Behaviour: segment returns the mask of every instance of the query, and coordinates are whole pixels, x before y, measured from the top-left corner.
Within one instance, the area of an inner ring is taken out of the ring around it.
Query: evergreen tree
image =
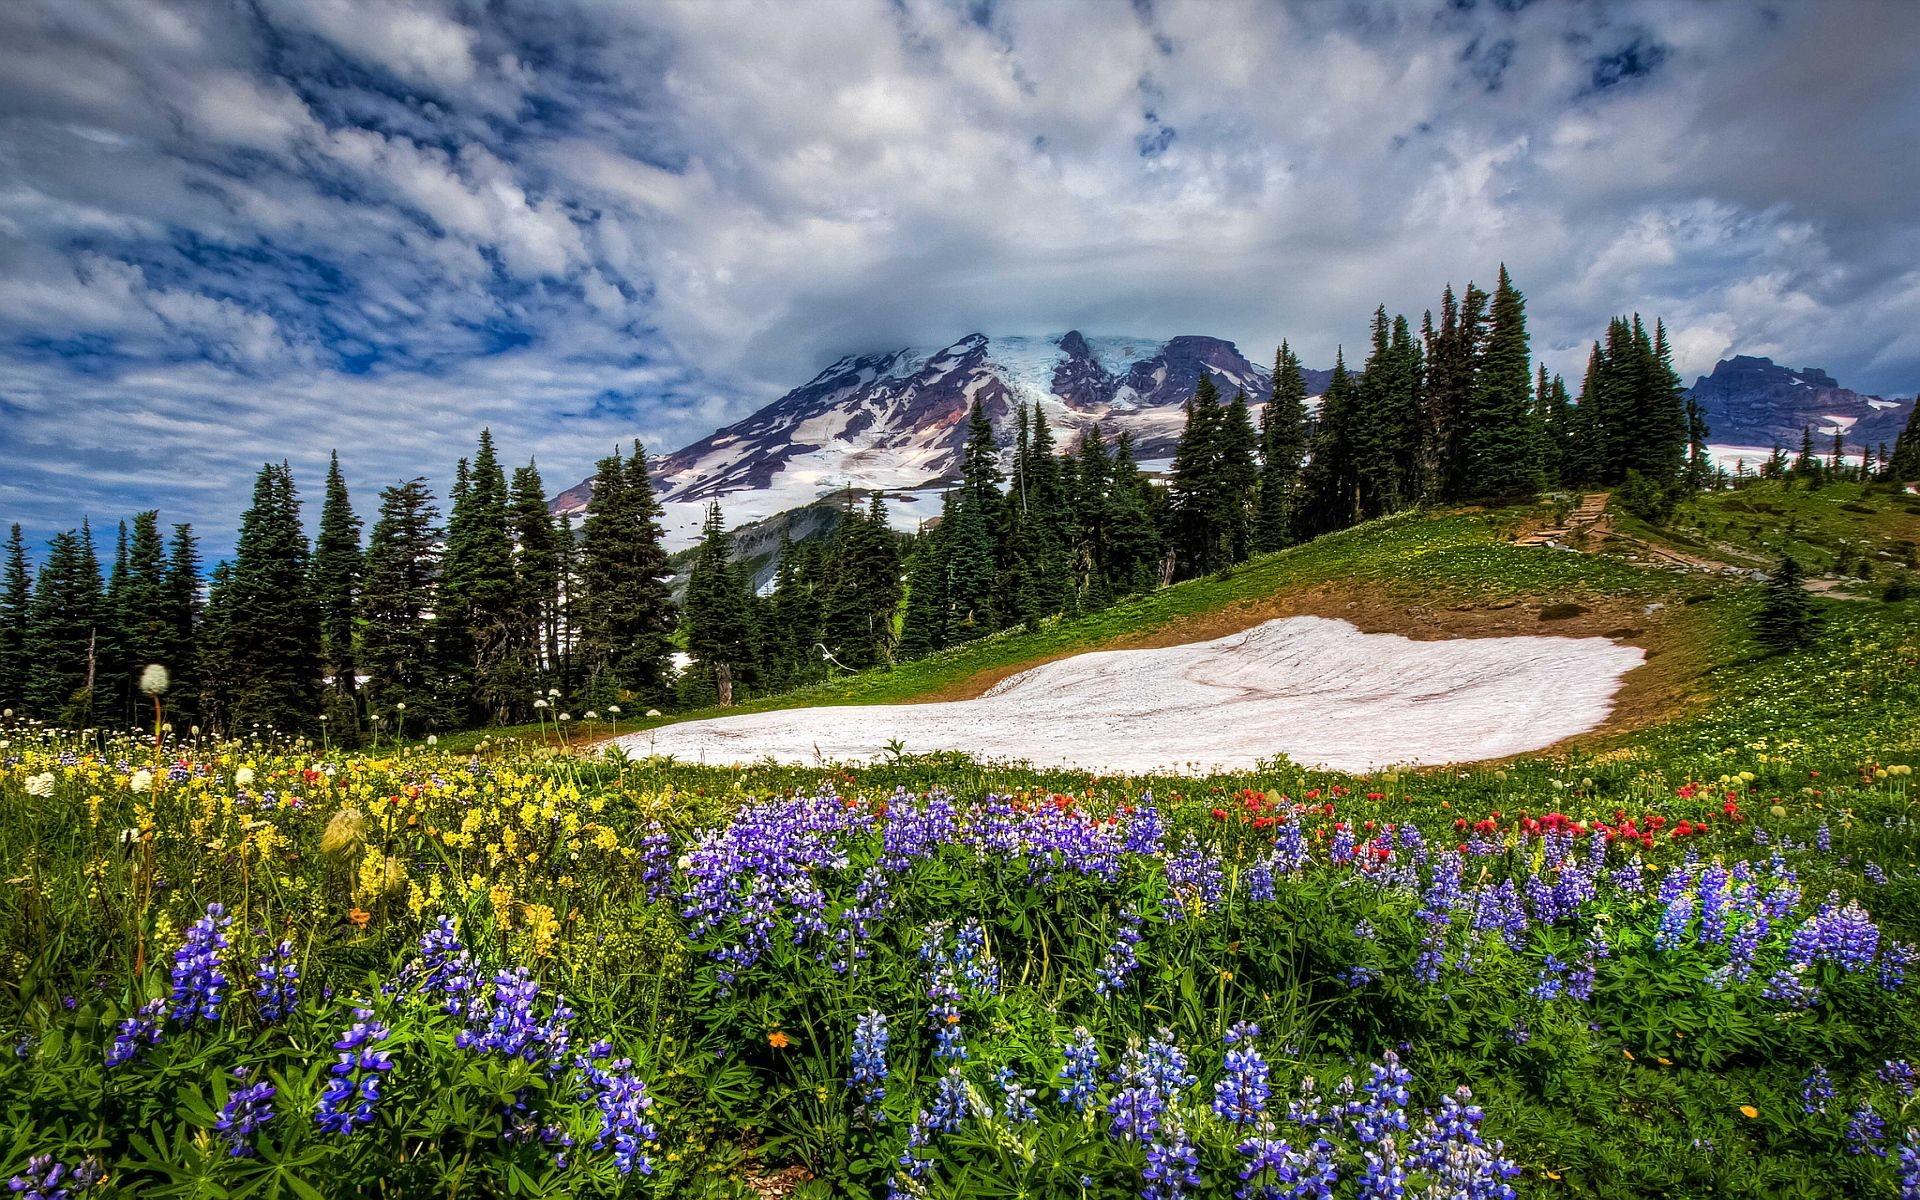
[[[1886,473],[1895,481],[1905,483],[1920,480],[1920,396],[1916,396],[1907,420],[1896,440]]]
[[[630,460],[618,453],[600,461],[588,503],[580,554],[580,646],[590,691],[612,698],[626,691],[646,701],[664,698],[668,682],[670,643],[675,617],[667,580],[671,572],[661,543],[660,508],[650,483],[643,448],[635,441]]]
[[[1688,452],[1686,472],[1686,485],[1688,490],[1697,492],[1708,488],[1712,483],[1715,471],[1708,448],[1707,440],[1710,434],[1702,407],[1690,397],[1684,402],[1688,433]]]
[[[504,720],[524,699],[531,681],[519,673],[514,644],[521,599],[509,526],[508,487],[488,428],[481,431],[475,456],[450,507],[435,610],[434,637],[456,723]]]
[[[368,678],[364,689],[369,710],[376,721],[402,732],[427,722],[439,707],[431,625],[440,570],[438,510],[423,478],[415,478],[382,490],[379,510],[366,547],[359,601],[362,628],[361,665]]]
[[[355,621],[362,564],[360,540],[361,522],[353,510],[336,451],[331,455],[317,537],[314,546],[311,590],[318,616],[323,669],[330,682],[325,703],[331,737],[348,746],[356,744],[358,719],[356,702],[358,662],[355,652]]]
[[[172,681],[166,702],[176,728],[186,730],[201,720],[200,701],[206,683],[200,660],[201,640],[200,624],[203,618],[201,563],[197,542],[188,523],[175,524],[168,550],[165,583],[166,648],[160,660],[168,666]]]
[[[1810,485],[1818,485],[1822,471],[1820,463],[1813,450],[1811,426],[1803,426],[1803,435],[1800,449],[1793,462],[1791,470],[1794,477],[1808,481]]]
[[[1221,566],[1245,561],[1252,553],[1259,473],[1258,440],[1244,391],[1238,391],[1222,415],[1218,431],[1218,461],[1213,489],[1215,509],[1220,523]]]
[[[865,514],[854,507],[849,489],[847,505],[828,551],[827,585],[822,606],[823,640],[835,659],[848,669],[859,670],[891,660],[893,645],[893,622],[900,598],[900,563],[895,539],[887,525],[884,503],[876,492]]]
[[[232,729],[231,691],[229,683],[235,675],[230,654],[232,642],[228,617],[232,568],[230,563],[222,560],[208,574],[205,608],[196,631],[196,659],[200,672],[200,686],[197,701],[199,720],[206,729],[218,732]]]
[[[1136,464],[1131,434],[1123,431],[1116,441],[1109,486],[1109,521],[1103,572],[1115,594],[1151,591],[1165,582],[1167,557],[1161,533],[1162,494]]]
[[[686,647],[694,665],[691,695],[701,700],[715,696],[722,706],[732,705],[735,683],[751,683],[756,672],[757,651],[754,616],[754,599],[747,575],[732,562],[732,543],[727,534],[719,505],[710,502],[681,607],[686,621]]]
[[[765,642],[772,663],[769,673],[776,686],[793,687],[822,678],[825,664],[817,649],[821,639],[819,585],[821,570],[819,559],[820,539],[794,544],[783,531],[773,593],[769,606],[769,635]]]
[[[947,563],[944,538],[952,508],[952,492],[943,499],[943,518],[917,536],[907,558],[906,604],[898,647],[898,656],[903,662],[922,658],[946,647],[950,607],[947,592]]]
[[[1353,389],[1350,425],[1354,466],[1358,479],[1358,507],[1363,518],[1395,511],[1419,500],[1424,459],[1421,452],[1422,408],[1421,396],[1422,352],[1413,341],[1403,316],[1389,322],[1383,305],[1375,310],[1370,355]]]
[[[95,651],[96,666],[92,716],[96,721],[122,723],[132,719],[133,679],[127,646],[129,617],[126,595],[129,572],[129,536],[126,520],[118,521],[114,560],[108,574]]]
[[[1532,375],[1523,299],[1502,265],[1492,302],[1487,345],[1477,364],[1466,432],[1466,494],[1473,496],[1511,496],[1536,490],[1540,480],[1540,444],[1531,389]]]
[[[509,501],[509,523],[516,550],[514,561],[517,584],[517,599],[513,616],[513,650],[518,663],[517,682],[524,682],[523,692],[541,688],[557,669],[560,656],[560,598],[562,578],[562,553],[559,529],[550,514],[543,481],[534,462],[513,471]],[[515,716],[526,715],[528,700],[518,696],[514,705]]]
[[[1349,526],[1359,518],[1352,423],[1354,406],[1352,380],[1345,366],[1343,352],[1337,351],[1332,376],[1321,403],[1311,440],[1311,454],[1302,479],[1303,503],[1298,513],[1299,536],[1307,538]]]
[[[257,728],[291,734],[315,732],[320,708],[321,649],[316,607],[309,592],[310,551],[299,518],[299,501],[289,465],[265,465],[257,477],[252,504],[243,516],[227,588],[225,615],[232,731],[243,736]]]
[[[100,628],[105,612],[105,593],[88,526],[83,523],[81,530],[58,533],[50,540],[48,552],[35,577],[24,641],[28,673],[24,690],[27,709],[41,718],[75,727],[91,724]]]
[[[991,428],[977,399],[970,407],[968,441],[964,454],[961,484],[951,517],[947,549],[949,610],[948,637],[955,642],[977,637],[1001,627],[996,603],[1001,561],[996,536],[1005,503],[999,491],[1001,473]]]
[[[157,511],[147,510],[133,517],[118,610],[120,657],[124,680],[116,683],[115,692],[125,698],[123,711],[132,719],[131,702],[141,698],[137,690],[138,678],[146,665],[157,662],[169,669],[171,693],[173,663],[168,656],[174,642],[170,616],[165,543],[159,531]]]
[[[1817,617],[1804,586],[1804,574],[1797,560],[1789,554],[1783,557],[1775,571],[1768,578],[1764,597],[1755,619],[1754,636],[1764,644],[1781,651],[1795,649],[1811,642],[1817,630]]]
[[[0,575],[0,707],[11,709],[23,708],[30,663],[27,654],[27,640],[32,598],[32,578],[27,561],[21,526],[15,522],[11,527],[5,553],[4,575]]]
[[[1210,375],[1203,371],[1185,411],[1186,421],[1171,466],[1168,538],[1179,577],[1192,577],[1208,573],[1229,565],[1233,532],[1227,519],[1228,503],[1224,493],[1226,444],[1238,437],[1226,429],[1228,415],[1219,402],[1217,389]]]
[[[1306,448],[1306,433],[1308,421],[1306,388],[1300,362],[1284,340],[1276,355],[1270,397],[1261,415],[1259,494],[1253,541],[1255,551],[1274,551],[1291,544],[1296,495]]]

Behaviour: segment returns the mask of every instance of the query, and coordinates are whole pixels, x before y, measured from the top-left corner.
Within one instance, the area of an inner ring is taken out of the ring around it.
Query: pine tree
[[[205,608],[196,630],[196,658],[201,674],[201,684],[197,703],[201,724],[211,731],[222,732],[232,728],[231,691],[229,685],[234,675],[230,652],[232,641],[228,617],[232,568],[230,562],[220,561],[208,573]]]
[[[1710,432],[1701,406],[1690,397],[1684,402],[1688,433],[1686,484],[1688,490],[1697,492],[1706,489],[1712,484],[1715,472],[1707,442]]]
[[[794,544],[783,531],[773,593],[769,606],[769,635],[766,641],[773,665],[769,675],[778,687],[792,687],[821,678],[825,664],[816,647],[820,644],[819,559],[820,539]]]
[[[1252,553],[1259,472],[1257,435],[1244,391],[1236,391],[1235,397],[1224,409],[1217,432],[1219,457],[1214,484],[1214,506],[1220,526],[1220,567],[1245,561]]]
[[[325,700],[330,735],[347,747],[356,744],[358,719],[356,701],[358,664],[355,649],[355,621],[362,564],[360,540],[361,521],[354,513],[336,452],[331,455],[311,570],[311,589],[318,615],[323,668],[330,682]]]
[[[1531,389],[1532,377],[1523,298],[1514,286],[1503,264],[1492,302],[1487,345],[1478,362],[1466,432],[1466,495],[1484,497],[1512,496],[1536,490],[1540,481],[1540,444]]]
[[[903,662],[923,658],[946,647],[948,618],[950,607],[947,592],[948,565],[945,550],[945,539],[948,523],[944,517],[917,535],[907,558],[906,604],[898,647],[898,656]],[[952,494],[948,493],[943,502],[944,513],[952,512]]]
[[[438,510],[423,478],[415,478],[382,490],[378,515],[368,537],[359,600],[362,639],[360,661],[367,678],[365,694],[369,712],[377,724],[403,731],[426,723],[439,707],[434,649],[430,629],[440,569]]]
[[[230,685],[232,732],[241,735],[270,729],[285,734],[316,732],[321,705],[321,649],[316,609],[309,591],[310,550],[300,523],[298,497],[289,465],[265,465],[257,477],[252,504],[242,519],[226,595],[227,656],[233,672]]]
[[[1261,415],[1259,492],[1253,539],[1254,549],[1265,553],[1292,545],[1294,512],[1305,453],[1308,418],[1306,388],[1299,360],[1284,340],[1276,355],[1270,397]]]
[[[1920,481],[1920,396],[1916,396],[1911,410],[1901,432],[1896,439],[1888,467],[1888,474],[1894,481],[1902,483]]]
[[[1808,481],[1810,485],[1817,486],[1820,480],[1821,467],[1813,449],[1811,426],[1803,426],[1803,435],[1800,449],[1793,462],[1791,472],[1794,477]]]
[[[1169,489],[1170,505],[1168,539],[1174,555],[1176,572],[1181,577],[1193,577],[1217,570],[1227,564],[1229,530],[1222,527],[1223,413],[1213,379],[1203,371],[1185,411],[1185,424],[1171,465]]]
[[[31,611],[32,579],[26,556],[21,525],[13,523],[6,547],[4,573],[0,578],[0,707],[8,709],[23,708],[30,663],[27,657],[27,635]]]
[[[1768,578],[1764,597],[1755,619],[1754,636],[1764,644],[1782,652],[1810,644],[1817,630],[1817,617],[1804,586],[1804,573],[1796,559],[1789,554],[1783,557],[1775,571]]]
[[[1109,521],[1106,543],[1107,557],[1102,569],[1115,594],[1152,591],[1165,580],[1166,549],[1160,531],[1162,524],[1163,495],[1136,464],[1131,434],[1123,431],[1116,441],[1111,470]]]
[[[580,553],[580,646],[590,691],[615,699],[622,691],[647,701],[664,699],[668,685],[670,641],[676,619],[667,582],[670,570],[661,542],[660,510],[650,483],[643,449],[636,441],[631,459],[623,459],[619,452],[599,463],[588,504]]]
[[[169,668],[171,679],[167,705],[177,729],[191,728],[203,717],[199,704],[206,684],[200,660],[201,638],[200,624],[203,618],[201,561],[196,540],[188,523],[175,524],[168,550],[165,583],[166,648],[161,659]]]
[[[1332,377],[1322,398],[1311,441],[1311,455],[1302,478],[1303,502],[1297,515],[1298,535],[1305,539],[1349,526],[1358,519],[1358,492],[1354,467],[1353,416],[1353,389],[1342,351],[1337,351]]]
[[[999,490],[1001,474],[991,427],[977,399],[970,406],[968,441],[964,452],[962,478],[949,523],[948,552],[949,639],[955,642],[969,640],[1001,627],[996,595],[1000,592],[1001,556],[995,532],[1001,527],[1005,502]]]
[[[858,670],[891,660],[893,647],[893,620],[900,600],[899,558],[894,536],[888,528],[883,500],[875,493],[865,514],[854,507],[849,489],[846,509],[829,547],[827,585],[822,606],[823,640],[836,659],[847,668]]]
[[[100,629],[105,613],[105,593],[92,543],[90,529],[84,522],[81,530],[58,533],[48,542],[49,550],[35,578],[24,642],[29,672],[24,690],[27,710],[44,719],[75,727],[89,724],[93,716]]]
[[[475,456],[451,505],[435,610],[434,637],[456,723],[503,721],[524,697],[532,681],[518,674],[512,646],[520,600],[509,521],[507,483],[488,429],[482,429]]]
[[[130,702],[139,698],[137,690],[138,679],[145,666],[155,662],[168,668],[170,680],[173,663],[167,658],[174,639],[170,619],[165,543],[159,531],[157,511],[149,510],[133,516],[119,605],[119,629],[120,659],[125,678],[115,689]]]
[[[715,697],[723,707],[733,704],[735,683],[749,683],[757,662],[753,596],[744,573],[732,562],[732,542],[725,529],[719,504],[710,502],[681,607],[686,622],[686,648],[694,663],[695,698]]]
[[[531,462],[513,473],[509,503],[509,523],[516,550],[514,561],[517,584],[513,639],[514,652],[520,665],[518,674],[533,689],[543,689],[557,668],[560,660],[562,557],[559,529],[550,514],[543,482],[535,464]],[[524,697],[515,700],[515,715],[525,716],[528,702]]]

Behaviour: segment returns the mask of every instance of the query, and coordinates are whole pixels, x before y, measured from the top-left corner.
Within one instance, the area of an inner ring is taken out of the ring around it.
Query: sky
[[[669,451],[779,396],[843,353],[949,343],[970,332],[1226,336],[1260,360],[1285,336],[1316,366],[1363,338],[1374,305],[1418,315],[1448,281],[1489,283],[1504,261],[1527,296],[1537,356],[1573,377],[1613,312],[1663,316],[1688,379],[1733,351],[1829,369],[1847,387],[1906,396],[1920,385],[1920,3],[1792,3],[1146,0],[648,0],[16,0],[0,6],[0,515],[37,541],[88,516],[99,527],[145,507],[200,529],[215,556],[226,551],[260,463],[289,459],[314,516],[327,453],[337,447],[360,513],[370,521],[380,486],[422,474],[440,491],[484,424],[511,465],[535,458],[553,492],[575,482],[622,439]]]

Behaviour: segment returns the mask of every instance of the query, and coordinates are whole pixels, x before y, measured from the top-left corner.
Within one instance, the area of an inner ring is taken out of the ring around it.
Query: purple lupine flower
[[[157,1045],[163,1037],[167,1018],[168,1002],[165,998],[157,998],[146,1003],[134,1014],[123,1019],[117,1026],[113,1044],[105,1058],[105,1067],[112,1068],[122,1066],[137,1057],[145,1046]]]
[[[1016,1124],[1030,1124],[1038,1121],[1038,1111],[1031,1101],[1037,1089],[1029,1087],[1022,1087],[1015,1068],[1007,1064],[996,1073],[996,1081],[1000,1089],[1002,1098],[1002,1114],[1006,1120]]]
[[[957,1131],[971,1111],[965,1083],[958,1066],[950,1067],[937,1083],[933,1107],[926,1113],[928,1128],[937,1133],[951,1133]]]
[[[1920,1200],[1920,1131],[1909,1128],[1898,1159],[1898,1179],[1900,1200]]]
[[[670,888],[673,865],[670,837],[658,821],[651,821],[639,841],[638,856],[642,865],[641,880],[649,902],[655,901],[667,894]]]
[[[253,974],[256,984],[252,994],[259,1000],[261,1018],[269,1023],[276,1023],[289,1017],[297,1006],[299,975],[291,941],[283,940],[256,962]]]
[[[1146,1161],[1142,1171],[1142,1200],[1181,1200],[1189,1189],[1200,1185],[1197,1152],[1183,1129],[1174,1127],[1164,1131],[1147,1144]]]
[[[849,1085],[860,1093],[862,1104],[875,1108],[884,1101],[889,1073],[887,1062],[889,1035],[886,1017],[879,1012],[870,1010],[859,1019],[855,1029]]]
[[[600,1113],[600,1126],[590,1148],[594,1150],[612,1149],[617,1172],[625,1177],[637,1170],[643,1176],[653,1174],[653,1166],[643,1149],[657,1137],[657,1131],[646,1117],[654,1102],[642,1080],[632,1070],[631,1060],[622,1058],[603,1068],[588,1062],[581,1062],[584,1087]]]
[[[1056,1090],[1058,1102],[1084,1114],[1092,1104],[1098,1088],[1097,1077],[1099,1058],[1097,1046],[1091,1034],[1084,1027],[1076,1027],[1063,1051],[1064,1064],[1059,1073]]]
[[[1252,1126],[1264,1114],[1270,1095],[1270,1067],[1252,1042],[1258,1035],[1258,1027],[1241,1021],[1228,1032],[1223,1077],[1216,1083],[1212,1108],[1217,1115],[1235,1125]]]
[[[80,1192],[90,1191],[104,1179],[104,1171],[98,1161],[90,1157],[71,1167],[48,1154],[31,1157],[24,1174],[10,1177],[6,1186],[8,1194],[22,1200],[69,1200]]]
[[[1826,1112],[1827,1104],[1835,1097],[1835,1085],[1825,1066],[1817,1065],[1802,1084],[1801,1093],[1803,1112],[1809,1115]]]
[[[1657,950],[1668,950],[1677,948],[1685,943],[1695,904],[1695,899],[1691,892],[1682,892],[1666,903],[1654,943]]]
[[[241,1085],[231,1092],[216,1121],[215,1128],[227,1142],[230,1157],[252,1157],[256,1153],[251,1141],[252,1136],[276,1116],[271,1103],[276,1094],[275,1086],[266,1080],[247,1084],[251,1074],[247,1067],[233,1069],[232,1075]]]
[[[1845,1133],[1848,1154],[1856,1156],[1871,1154],[1878,1157],[1887,1157],[1887,1151],[1884,1145],[1885,1120],[1871,1107],[1864,1106],[1851,1114]]]
[[[1880,1082],[1893,1088],[1904,1098],[1913,1096],[1916,1089],[1916,1070],[1911,1063],[1903,1059],[1885,1061],[1881,1067],[1876,1070],[1876,1077]]]
[[[1095,993],[1102,996],[1117,994],[1125,989],[1128,979],[1140,965],[1135,948],[1142,939],[1140,914],[1129,910],[1121,914],[1120,926],[1115,942],[1107,951],[1101,964],[1096,970]]]
[[[172,1015],[184,1025],[218,1021],[228,982],[219,957],[229,944],[224,931],[231,921],[221,904],[215,902],[208,905],[204,916],[189,926],[182,946],[175,953],[171,974],[172,988]]]
[[[1168,854],[1165,860],[1166,878],[1170,894],[1162,901],[1167,920],[1173,922],[1204,916],[1219,906],[1224,897],[1225,875],[1219,856],[1212,848],[1202,845],[1194,835],[1188,833],[1177,850]]]
[[[351,1135],[359,1127],[370,1124],[375,1118],[375,1107],[380,1097],[383,1076],[394,1067],[390,1054],[376,1048],[390,1033],[384,1024],[374,1019],[371,1010],[355,1009],[356,1022],[333,1045],[338,1054],[336,1062],[328,1069],[331,1077],[323,1090],[315,1117],[316,1123],[325,1132]]]

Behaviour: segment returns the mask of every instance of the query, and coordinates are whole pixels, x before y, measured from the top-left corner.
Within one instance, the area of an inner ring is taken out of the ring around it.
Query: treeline
[[[524,720],[559,701],[665,703],[672,693],[671,642],[676,620],[654,496],[640,445],[599,462],[593,493],[578,531],[569,516],[552,518],[540,473],[532,462],[506,474],[487,430],[473,458],[457,464],[445,514],[423,478],[404,480],[384,489],[366,538],[335,455],[325,482],[315,539],[306,538],[294,475],[285,463],[262,466],[231,557],[203,576],[196,540],[186,524],[162,547],[156,512],[139,513],[122,529],[113,567],[104,582],[90,527],[54,535],[38,572],[30,572],[19,526],[13,526],[0,587],[0,702],[42,719],[82,726],[140,720],[147,707],[139,683],[148,663],[166,667],[165,710],[172,725],[243,735],[260,730],[354,743],[368,727],[400,734]]]

